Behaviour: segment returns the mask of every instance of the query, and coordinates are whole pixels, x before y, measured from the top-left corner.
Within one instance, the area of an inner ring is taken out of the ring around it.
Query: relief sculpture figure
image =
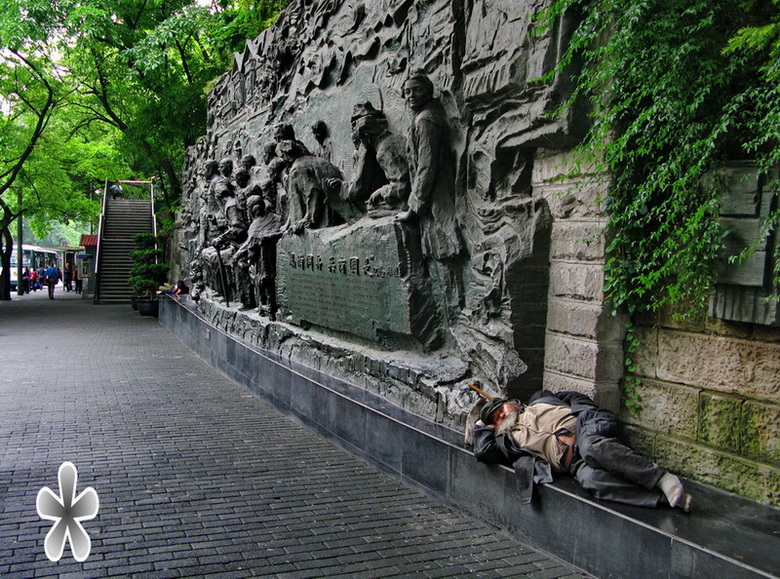
[[[353,176],[349,183],[341,186],[346,189],[341,195],[366,211],[370,217],[378,217],[396,212],[405,205],[410,191],[410,178],[405,143],[403,139],[389,131],[388,124],[383,112],[375,109],[369,101],[355,106],[352,118],[353,139],[356,144]]]
[[[261,313],[267,313],[271,320],[275,320],[277,308],[275,283],[276,267],[276,244],[281,235],[281,221],[279,216],[269,210],[269,206],[262,196],[262,188],[258,185],[254,185],[251,193],[247,200],[247,208],[252,220],[249,226],[246,240],[236,251],[234,258],[238,269],[246,272],[247,279],[251,280],[253,291],[252,299],[253,307],[257,306]]]
[[[206,246],[208,239],[209,220],[207,216],[219,210],[218,202],[211,196],[212,186],[212,181],[219,175],[218,166],[218,162],[214,160],[207,160],[203,166],[203,180],[204,184],[200,192],[198,224],[198,240],[196,253],[198,253]]]
[[[246,201],[251,187],[251,179],[250,174],[243,166],[236,171],[234,180],[235,188],[235,198],[238,205],[246,220],[247,221]]]
[[[403,92],[407,104],[414,115],[408,135],[408,149],[411,178],[411,190],[408,201],[408,208],[396,215],[396,220],[412,225],[419,224],[423,254],[428,263],[436,290],[440,297],[440,304],[446,319],[452,323],[455,313],[463,306],[464,294],[460,260],[464,251],[459,225],[456,218],[455,195],[455,164],[450,145],[449,129],[443,108],[439,101],[433,97],[434,89],[432,82],[424,73],[415,72],[405,81]]]
[[[449,129],[442,107],[438,100],[433,98],[433,85],[429,78],[421,73],[415,73],[404,83],[404,97],[414,116],[409,132],[409,162],[412,175],[411,192],[408,202],[408,209],[396,215],[399,221],[412,221],[415,217],[419,218],[424,254],[440,261],[458,256],[463,248],[456,214],[454,198],[455,188],[455,167],[450,145]]]
[[[311,155],[295,141],[283,140],[277,145],[276,152],[284,160],[288,167],[287,186],[289,213],[286,228],[290,228],[296,234],[300,234],[307,228],[318,229],[358,219],[361,213],[347,200],[341,198],[338,188],[333,186],[334,178],[340,182],[342,178],[339,169],[325,159]]]
[[[288,212],[288,203],[286,191],[284,189],[283,184],[286,178],[286,165],[284,161],[276,155],[276,142],[270,142],[263,145],[262,152],[263,156],[262,159],[265,170],[265,174],[261,181],[263,195],[273,211],[279,215],[283,222],[287,222]]]
[[[332,156],[332,146],[327,125],[324,121],[319,120],[312,125],[311,130],[313,136],[317,144],[316,150],[314,151],[316,155],[324,158],[329,161],[333,161]]]
[[[209,286],[216,289],[229,302],[234,287],[238,288],[241,295],[245,294],[247,282],[236,280],[232,264],[232,256],[236,247],[245,241],[247,227],[243,212],[235,196],[234,187],[230,179],[232,172],[232,161],[225,159],[219,162],[220,176],[212,181],[213,191],[220,204],[220,210],[209,215],[209,245],[201,253],[201,264],[206,273],[206,279]]]

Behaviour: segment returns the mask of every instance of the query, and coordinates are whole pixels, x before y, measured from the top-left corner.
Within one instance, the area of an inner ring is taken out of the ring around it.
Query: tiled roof
[[[98,235],[86,235],[86,234],[81,237],[80,245],[84,247],[94,247],[98,245]]]

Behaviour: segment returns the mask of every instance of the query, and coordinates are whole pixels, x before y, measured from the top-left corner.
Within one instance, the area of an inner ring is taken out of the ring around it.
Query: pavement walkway
[[[97,306],[58,287],[53,302],[42,291],[0,303],[0,577],[172,577],[195,576],[246,577],[454,577],[459,576],[556,578],[585,576],[579,571],[475,519],[452,510],[354,458],[273,409],[195,356],[153,318],[144,318],[127,306]],[[82,523],[91,540],[91,552],[84,562],[76,562],[68,544],[60,561],[50,562],[44,551],[44,539],[54,522],[38,517],[35,498],[44,485],[59,493],[58,469],[67,460],[78,469],[77,494],[92,486],[99,496],[99,515]]]

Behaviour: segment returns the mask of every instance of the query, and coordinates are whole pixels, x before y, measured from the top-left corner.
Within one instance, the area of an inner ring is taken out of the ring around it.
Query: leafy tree
[[[162,200],[166,206],[177,206],[181,197],[180,171],[186,148],[194,144],[206,130],[206,91],[212,81],[230,67],[234,50],[240,49],[244,41],[269,25],[288,0],[220,2],[206,8],[193,0],[59,0],[62,11],[50,26],[64,29],[67,40],[62,47],[69,73],[78,82],[79,104],[84,123],[104,122],[119,130],[123,136],[122,148],[129,154],[129,162],[139,173],[160,176]]]
[[[88,219],[95,211],[86,201],[89,191],[102,179],[158,175],[164,206],[176,206],[181,198],[180,169],[185,151],[206,129],[206,87],[231,64],[232,50],[239,48],[246,35],[253,35],[269,24],[286,1],[256,2],[218,2],[207,8],[194,0],[6,0],[0,7],[0,212],[0,253],[4,272],[0,279],[0,299],[9,299],[9,265],[12,239],[11,224],[24,213],[41,237],[52,220]],[[34,155],[45,139],[46,155]]]
[[[7,195],[19,182],[24,167],[37,147],[54,112],[61,90],[61,86],[45,42],[45,36],[34,20],[34,14],[24,12],[11,1],[0,6],[0,93],[3,97],[0,121],[0,262],[4,273],[0,277],[0,299],[10,299],[10,261],[12,246],[11,224],[25,211]]]

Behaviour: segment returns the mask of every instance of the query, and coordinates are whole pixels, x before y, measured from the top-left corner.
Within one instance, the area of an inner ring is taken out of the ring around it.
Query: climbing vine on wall
[[[578,151],[589,160],[597,159],[614,179],[605,205],[609,212],[611,233],[606,270],[606,291],[616,307],[627,306],[637,311],[685,301],[700,307],[706,300],[714,278],[714,265],[722,246],[723,232],[718,216],[720,190],[700,187],[702,177],[726,159],[751,158],[766,166],[779,162],[780,129],[780,13],[777,0],[591,0],[560,0],[542,16],[542,22],[567,10],[580,10],[582,20],[572,39],[566,63],[576,59],[582,63],[576,98],[588,98],[593,108],[591,131]]]
[[[575,99],[588,99],[592,113],[590,132],[578,150],[580,161],[594,162],[613,179],[605,205],[610,219],[605,273],[605,294],[616,310],[621,307],[632,314],[674,305],[685,315],[703,310],[712,289],[725,233],[719,218],[720,190],[701,186],[702,178],[726,160],[752,159],[765,168],[780,163],[780,11],[776,0],[558,0],[538,18],[542,28],[567,12],[576,12],[580,22],[561,66],[573,65],[579,72]],[[634,384],[632,377],[627,382],[629,407],[638,405]],[[629,355],[637,344],[629,321]]]

